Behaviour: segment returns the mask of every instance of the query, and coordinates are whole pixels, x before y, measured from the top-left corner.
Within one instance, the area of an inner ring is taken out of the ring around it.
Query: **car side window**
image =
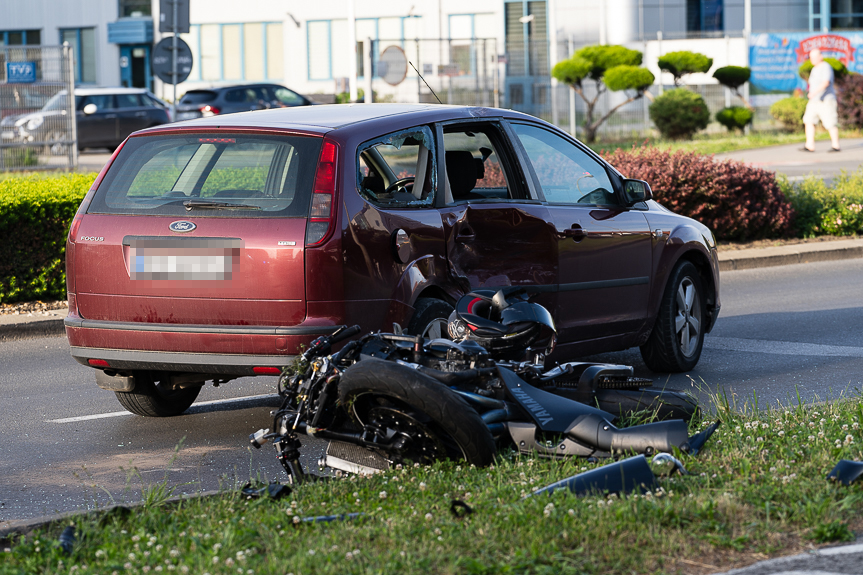
[[[274,90],[275,97],[279,103],[285,106],[299,106],[304,104],[303,98],[294,92],[285,88],[279,87]]]
[[[468,200],[485,200],[502,201],[520,198],[508,178],[501,156],[501,140],[498,130],[489,124],[477,125],[455,124],[444,128],[445,161],[447,176],[445,192],[445,204],[452,204]]]
[[[597,205],[617,205],[621,204],[604,166],[571,142],[552,132],[541,127],[527,124],[513,123],[512,127],[519,139],[531,163],[546,201],[551,203]]]
[[[433,205],[436,186],[435,155],[432,132],[428,127],[422,126],[398,132],[364,143],[358,148],[357,163],[357,185],[361,196],[373,204],[383,207],[410,208],[427,208]]]
[[[79,110],[91,103],[96,105],[98,111],[104,111],[114,107],[113,96],[109,94],[104,94],[100,95],[90,95],[83,98],[80,105]]]
[[[142,107],[140,94],[129,93],[122,93],[116,95],[117,103],[117,108],[125,108]]]

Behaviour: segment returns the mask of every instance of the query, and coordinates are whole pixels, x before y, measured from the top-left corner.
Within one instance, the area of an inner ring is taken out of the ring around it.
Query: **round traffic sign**
[[[172,72],[173,63],[172,57],[174,37],[170,36],[161,39],[153,49],[152,62],[153,73],[164,82],[168,84],[177,84],[186,80],[190,74],[193,62],[193,58],[192,53],[187,43],[178,37],[176,38],[177,48],[177,77],[175,81]]]
[[[391,85],[398,85],[405,79],[407,71],[408,62],[404,51],[398,46],[390,45],[380,55],[377,65],[378,76]]]

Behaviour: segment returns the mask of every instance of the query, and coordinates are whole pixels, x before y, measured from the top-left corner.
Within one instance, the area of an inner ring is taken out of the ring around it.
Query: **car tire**
[[[414,305],[415,311],[408,325],[407,332],[412,335],[421,335],[426,338],[432,339],[441,338],[449,338],[447,330],[448,319],[454,310],[453,306],[442,300],[434,298],[419,298]]]
[[[132,392],[115,392],[118,400],[125,409],[134,414],[147,417],[167,417],[179,415],[187,410],[195,400],[200,392],[202,386],[195,386],[174,390],[168,389],[166,385],[162,382],[162,378],[167,378],[167,374],[156,372],[140,371],[134,373],[135,386]]]
[[[706,311],[703,284],[698,271],[692,263],[684,260],[675,267],[670,277],[663,296],[655,324],[647,342],[640,347],[641,354],[648,368],[656,372],[684,372],[693,369],[698,362],[702,351],[706,321]]]
[[[402,456],[417,463],[426,464],[439,459],[465,460],[469,465],[486,466],[493,462],[496,451],[495,441],[489,429],[477,411],[471,408],[464,399],[441,383],[409,367],[379,359],[365,359],[348,368],[341,377],[338,385],[339,403],[346,408],[353,419],[364,428],[374,422],[412,437],[407,450]]]

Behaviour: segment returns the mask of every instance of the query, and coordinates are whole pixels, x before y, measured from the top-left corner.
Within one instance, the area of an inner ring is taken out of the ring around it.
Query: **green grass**
[[[567,494],[521,499],[535,489],[595,466],[583,460],[553,461],[505,454],[490,468],[477,469],[448,462],[424,468],[408,467],[370,478],[353,477],[299,486],[288,500],[250,500],[235,492],[163,506],[159,497],[129,514],[91,515],[77,520],[78,538],[71,556],[64,556],[55,541],[65,524],[58,524],[5,543],[7,551],[0,554],[0,573],[191,573],[195,574],[454,573],[669,573],[692,570],[692,564],[726,569],[770,556],[792,553],[825,542],[847,540],[862,527],[863,483],[845,487],[824,479],[838,459],[861,459],[863,403],[859,397],[852,400],[755,411],[750,404],[737,409],[720,402],[717,410],[725,423],[698,457],[683,457],[690,476],[664,479],[660,490],[643,496],[577,498]],[[363,512],[365,519],[325,524],[302,523],[298,517]],[[458,519],[448,512],[451,499],[461,499],[473,506],[474,514]]]
[[[799,143],[802,147],[805,136],[801,133],[773,132],[752,131],[749,135],[724,133],[698,134],[691,140],[677,141],[658,138],[636,138],[614,141],[600,141],[589,146],[598,153],[611,152],[619,148],[626,149],[633,147],[652,146],[662,149],[675,150],[693,151],[703,154],[713,154],[778,145]],[[860,138],[860,131],[847,131],[840,134],[840,138]],[[829,139],[828,134],[822,130],[816,133],[816,140],[822,140]]]

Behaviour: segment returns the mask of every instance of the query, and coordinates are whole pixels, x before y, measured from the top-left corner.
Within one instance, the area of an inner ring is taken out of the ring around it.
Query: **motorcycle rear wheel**
[[[496,449],[494,438],[479,414],[460,397],[444,385],[406,366],[378,359],[366,359],[348,368],[341,377],[339,383],[339,402],[361,426],[373,425],[385,428],[411,438],[401,455],[404,460],[427,464],[437,459],[462,459],[471,465],[486,466],[493,462]]]

